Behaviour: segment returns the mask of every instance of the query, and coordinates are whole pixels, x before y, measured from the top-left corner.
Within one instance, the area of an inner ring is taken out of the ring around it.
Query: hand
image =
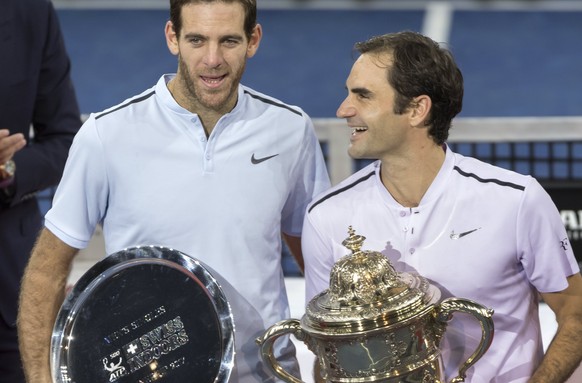
[[[14,157],[14,153],[20,150],[26,145],[26,141],[24,135],[20,133],[18,133],[11,135],[8,129],[0,129],[0,164],[3,164]]]

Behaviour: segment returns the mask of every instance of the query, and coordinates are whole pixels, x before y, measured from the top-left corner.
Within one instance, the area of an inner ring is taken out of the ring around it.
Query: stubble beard
[[[224,114],[229,112],[234,107],[233,100],[237,100],[238,86],[242,78],[246,65],[246,60],[234,76],[229,75],[232,79],[229,88],[226,90],[222,89],[214,91],[210,91],[203,89],[197,85],[193,79],[198,75],[193,75],[189,70],[187,64],[178,56],[179,65],[183,86],[186,92],[186,101],[190,106],[189,110],[195,112],[200,108]]]
[[[357,143],[351,143],[348,147],[348,155],[353,159],[364,159],[366,158],[365,153],[365,146],[364,148],[361,142]],[[364,153],[362,152],[364,149]]]
[[[360,153],[351,149],[351,148],[352,147],[348,148],[348,155],[353,159],[365,159],[366,157],[361,155]]]
[[[363,160],[373,159],[377,159],[377,153],[373,149],[368,146],[366,142],[359,142],[355,143],[351,143],[348,148],[348,154],[352,159]]]

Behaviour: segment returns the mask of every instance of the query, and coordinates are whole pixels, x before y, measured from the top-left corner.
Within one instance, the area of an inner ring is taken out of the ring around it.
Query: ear
[[[254,56],[258,49],[262,38],[262,28],[260,24],[256,24],[250,37],[249,43],[247,49],[247,55],[246,53],[247,58],[250,58]]]
[[[410,122],[412,126],[424,126],[425,121],[429,116],[432,106],[432,102],[429,96],[425,95],[420,96],[416,97],[412,100],[410,108]]]
[[[177,56],[179,54],[179,50],[178,37],[176,33],[172,22],[168,20],[165,26],[165,32],[166,42],[169,49],[172,54]]]

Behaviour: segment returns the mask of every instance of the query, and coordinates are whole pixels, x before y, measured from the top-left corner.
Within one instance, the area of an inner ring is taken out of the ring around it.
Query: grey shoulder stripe
[[[246,90],[243,92],[254,98],[268,104],[283,108],[288,110],[302,117],[302,113],[284,104],[275,102],[275,101],[268,99],[252,93]]]
[[[462,170],[457,166],[453,167],[457,172],[463,176],[473,178],[482,183],[494,183],[499,185],[513,188],[521,191],[526,190],[524,186],[496,179],[484,179],[476,175],[477,174],[469,173],[465,172]]]
[[[314,208],[315,207],[326,200],[343,192],[347,190],[368,179],[375,174],[375,171],[373,171],[358,179],[350,184],[345,186],[330,193],[324,196],[317,201],[312,204],[308,211],[309,214]]]
[[[95,119],[98,119],[104,116],[124,108],[132,104],[141,102],[142,101],[147,99],[156,93],[153,91],[141,97],[128,101],[127,103],[123,104],[116,108],[106,112],[96,115]]]

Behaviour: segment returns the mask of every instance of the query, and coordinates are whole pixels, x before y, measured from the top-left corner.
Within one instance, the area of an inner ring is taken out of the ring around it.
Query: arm
[[[296,176],[293,176],[291,194],[286,202],[282,212],[282,230],[291,233],[295,233],[296,237],[282,232],[283,237],[291,253],[295,259],[302,274],[304,274],[304,262],[302,250],[302,242],[301,233],[305,211],[310,201],[323,191],[330,187],[330,183],[326,165],[317,136],[316,136],[312,121],[306,114],[303,115],[305,131],[298,155],[297,159]]]
[[[301,237],[297,237],[288,235],[283,232],[283,237],[292,255],[296,261],[300,270],[303,275],[304,272],[304,264],[301,247]]]
[[[67,245],[45,228],[41,233],[34,248],[22,281],[18,319],[18,334],[21,354],[26,376],[28,382],[41,383],[52,383],[49,361],[50,344],[54,323],[59,309],[64,299],[66,282],[70,271],[73,259],[78,250]]]
[[[579,365],[582,359],[582,277],[579,273],[568,277],[568,287],[561,292],[540,294],[544,300],[556,315],[558,329],[541,363],[530,380],[529,383],[548,382],[566,382]]]

